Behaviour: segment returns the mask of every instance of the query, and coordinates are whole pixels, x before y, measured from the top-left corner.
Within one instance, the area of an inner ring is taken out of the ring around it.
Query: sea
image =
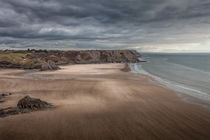
[[[130,64],[131,68],[133,72],[141,73],[149,75],[153,77],[161,84],[180,93],[192,96],[200,99],[205,100],[210,102],[210,53],[195,53],[191,54],[187,53],[186,54],[180,53],[181,54],[175,53],[177,54],[155,53],[143,53],[141,58],[139,58],[147,61],[145,62],[133,64]]]

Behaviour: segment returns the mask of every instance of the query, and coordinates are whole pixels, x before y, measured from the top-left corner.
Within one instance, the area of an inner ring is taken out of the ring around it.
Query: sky
[[[62,49],[66,50],[85,49],[135,49],[142,52],[210,52],[210,0],[0,0],[0,49]]]

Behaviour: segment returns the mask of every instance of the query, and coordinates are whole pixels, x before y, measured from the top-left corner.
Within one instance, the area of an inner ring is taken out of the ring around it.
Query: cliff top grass
[[[21,53],[7,52],[2,53],[1,51],[0,56],[0,61],[14,62],[18,62],[24,60],[22,59],[26,58],[27,53]]]
[[[35,59],[27,57],[31,55],[31,53],[27,52],[0,52],[0,63],[2,66],[2,67],[6,66],[4,67],[8,67],[25,68],[35,68],[40,66],[41,65],[40,62],[39,62]]]

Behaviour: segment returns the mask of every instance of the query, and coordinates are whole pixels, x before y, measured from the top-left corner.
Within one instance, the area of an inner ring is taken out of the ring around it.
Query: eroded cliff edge
[[[44,65],[49,62],[53,62],[57,65],[70,64],[85,64],[106,63],[135,63],[140,62],[139,57],[141,56],[140,55],[137,51],[133,50],[95,50],[73,51],[63,51],[55,50],[57,51],[43,50],[30,50],[22,51],[24,50],[18,51],[7,50],[3,51],[0,51],[0,68],[12,68],[33,69],[42,69],[44,63]]]

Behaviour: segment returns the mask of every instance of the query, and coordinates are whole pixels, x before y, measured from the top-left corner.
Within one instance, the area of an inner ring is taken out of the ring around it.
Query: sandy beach
[[[17,115],[9,116],[4,118],[0,118],[0,140],[70,140],[68,139],[76,140],[137,140],[141,139],[152,140],[210,140],[210,108],[184,101],[178,94],[171,90],[149,81],[155,80],[149,76],[121,71],[125,64],[82,64],[77,65],[62,66],[60,70],[43,72],[36,71],[14,70],[0,70],[0,93],[11,92],[11,96],[5,98],[5,102],[0,103],[0,108],[16,106],[18,100],[27,95],[44,100],[54,105],[54,108],[46,110]]]

